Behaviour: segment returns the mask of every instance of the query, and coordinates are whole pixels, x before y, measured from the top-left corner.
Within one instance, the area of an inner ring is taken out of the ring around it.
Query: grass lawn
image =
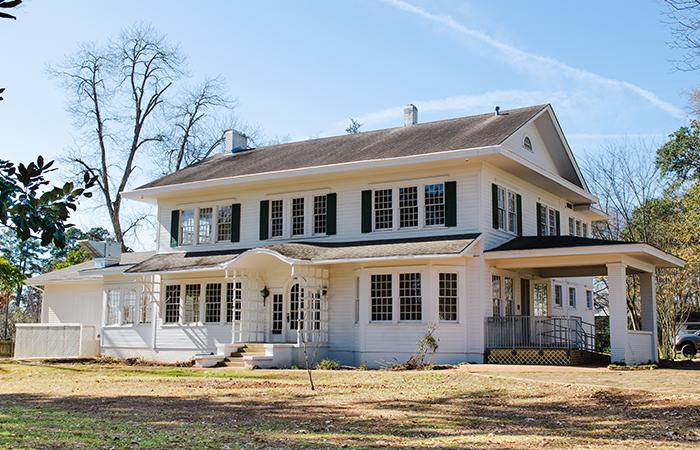
[[[4,361],[0,363],[0,447],[87,448],[381,448],[389,446],[420,448],[700,448],[700,370],[666,370],[617,372],[606,369],[486,366],[464,366],[451,370],[411,372],[362,371],[316,371],[317,391],[310,391],[304,371],[165,368],[70,364],[32,365]]]

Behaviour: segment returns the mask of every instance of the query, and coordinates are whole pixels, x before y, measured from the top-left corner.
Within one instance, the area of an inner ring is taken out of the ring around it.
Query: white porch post
[[[627,307],[626,298],[627,294],[626,271],[627,266],[622,263],[611,263],[606,265],[608,278],[608,300],[610,335],[611,359],[611,363],[626,362],[627,334]]]
[[[652,347],[651,352],[654,362],[658,362],[658,347],[657,324],[656,299],[656,280],[655,273],[646,272],[639,275],[640,286],[642,330],[651,332],[652,341],[651,344]]]

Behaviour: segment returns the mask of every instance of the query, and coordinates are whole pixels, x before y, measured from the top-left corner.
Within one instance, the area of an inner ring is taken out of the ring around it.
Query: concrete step
[[[223,365],[227,367],[238,367],[243,368],[245,365],[244,360],[241,358],[235,358],[231,359],[227,358],[223,361]]]

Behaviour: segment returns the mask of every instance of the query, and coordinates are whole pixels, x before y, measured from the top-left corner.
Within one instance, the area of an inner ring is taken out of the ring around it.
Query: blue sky
[[[671,38],[660,1],[591,1],[583,3],[546,1],[457,1],[383,0],[270,2],[87,1],[55,2],[28,0],[16,13],[20,20],[0,22],[0,40],[4,43],[0,84],[8,89],[0,106],[0,158],[23,162],[40,155],[57,158],[75,142],[76,132],[65,109],[65,93],[46,74],[46,65],[60,62],[84,41],[104,41],[124,27],[145,20],[181,46],[188,59],[193,83],[211,74],[225,77],[230,95],[239,99],[238,115],[245,121],[260,125],[268,136],[290,136],[293,140],[342,133],[350,117],[359,118],[364,130],[400,125],[402,106],[410,102],[418,104],[420,122],[490,111],[498,104],[504,109],[538,103],[552,103],[570,143],[579,157],[622,139],[660,143],[663,137],[686,122],[687,93],[697,84],[697,74],[673,70],[672,60],[680,54],[666,45]],[[106,223],[101,216],[84,208],[76,220],[82,227]],[[142,182],[150,176],[149,161],[142,160]],[[150,247],[147,241],[135,246]]]

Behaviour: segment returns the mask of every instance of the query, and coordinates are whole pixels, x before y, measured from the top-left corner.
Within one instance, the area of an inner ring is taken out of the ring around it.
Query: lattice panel
[[[492,349],[488,351],[487,363],[494,364],[536,365],[572,365],[571,355],[567,350],[559,349]]]

